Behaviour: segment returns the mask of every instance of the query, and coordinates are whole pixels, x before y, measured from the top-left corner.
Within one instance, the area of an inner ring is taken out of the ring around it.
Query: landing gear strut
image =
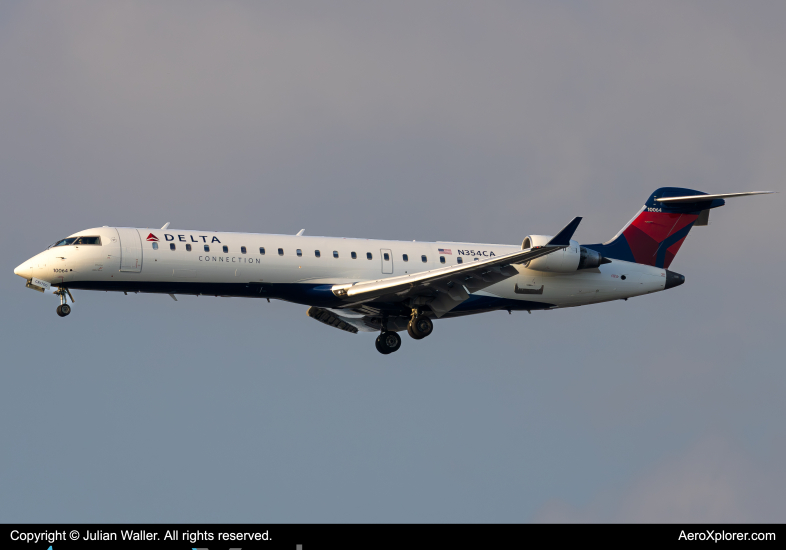
[[[61,287],[53,293],[60,297],[61,305],[58,306],[56,310],[58,316],[63,317],[68,316],[71,312],[71,307],[68,305],[66,295],[70,298],[72,303],[75,302],[70,292],[67,288]]]
[[[433,322],[428,317],[418,310],[413,310],[413,315],[407,326],[407,331],[412,338],[418,340],[430,335],[433,330]]]

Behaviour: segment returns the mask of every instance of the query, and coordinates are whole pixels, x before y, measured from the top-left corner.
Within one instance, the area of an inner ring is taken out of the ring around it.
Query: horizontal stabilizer
[[[759,191],[755,192],[745,192],[739,193],[695,195],[688,196],[668,197],[654,199],[658,202],[667,203],[689,203],[714,200],[715,199],[733,198],[745,196],[765,194],[770,194],[775,193],[772,191]]]

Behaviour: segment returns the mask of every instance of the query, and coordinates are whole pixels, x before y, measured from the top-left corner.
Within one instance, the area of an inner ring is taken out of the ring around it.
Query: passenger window
[[[157,242],[153,242],[152,244],[152,248],[155,250],[159,249],[158,248],[158,244]]]
[[[384,259],[384,261],[389,261],[390,257],[389,259],[389,255],[388,253],[384,253],[383,255]]]
[[[458,256],[457,261],[458,264],[462,264],[463,262],[463,260],[460,256],[459,258]]]
[[[338,251],[333,251],[333,257],[335,258],[339,258],[339,255]]]
[[[204,245],[204,252],[209,252],[210,250],[209,245],[205,244],[207,245]]]
[[[315,257],[319,258],[320,256],[321,255],[319,250],[315,250]]]
[[[246,254],[247,252],[247,250],[245,246],[241,246],[241,252],[242,254]]]
[[[402,258],[404,262],[408,262],[408,256],[407,254],[403,254]]]
[[[191,244],[186,244],[186,251],[192,251],[192,247]]]
[[[224,253],[228,253],[228,246],[224,245],[222,248]]]
[[[259,250],[260,255],[265,255],[265,249],[264,247],[260,247]]]
[[[440,257],[440,263],[444,264],[445,263],[445,259],[444,256],[440,256],[439,259]]]
[[[351,252],[351,258],[353,259],[357,259],[357,256],[356,252]]]
[[[170,243],[170,250],[176,250],[176,246],[175,243]]]
[[[297,248],[296,253],[298,257],[302,257],[302,250]]]
[[[283,256],[284,254],[284,250],[281,248],[279,248],[278,251],[278,255]]]
[[[421,258],[423,263],[427,262],[427,257],[426,255],[422,255]]]
[[[372,253],[368,252],[367,255],[366,254],[368,260],[372,260],[373,256],[372,257]]]

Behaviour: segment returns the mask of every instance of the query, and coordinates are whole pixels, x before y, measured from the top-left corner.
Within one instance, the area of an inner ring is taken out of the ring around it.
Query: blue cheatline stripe
[[[665,255],[668,248],[683,238],[687,236],[694,223],[691,223],[686,226],[661,242],[657,251],[656,252],[656,267],[663,268],[665,261]]]

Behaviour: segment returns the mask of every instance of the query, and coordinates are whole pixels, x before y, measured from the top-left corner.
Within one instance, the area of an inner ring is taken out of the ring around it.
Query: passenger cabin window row
[[[92,245],[101,245],[100,237],[74,237],[61,240],[52,246],[81,245],[79,244]],[[390,261],[391,258],[389,253],[383,252],[383,261]],[[157,251],[159,247],[159,242],[152,242],[152,248]],[[169,247],[171,251],[176,251],[176,243],[170,243]],[[243,254],[247,254],[247,247],[241,246],[239,251]],[[365,257],[369,260],[373,260],[373,253],[367,252]],[[402,259],[405,263],[409,261],[408,254],[402,254]],[[284,256],[284,248],[278,248],[278,256]],[[224,253],[229,253],[229,247],[223,244],[222,249]],[[352,259],[357,259],[357,253],[353,251],[349,254]],[[320,250],[315,250],[314,254],[316,258],[320,258],[321,254]],[[302,258],[302,249],[296,249],[296,255]],[[427,255],[421,255],[421,261],[427,264]],[[332,254],[337,260],[340,256],[338,251],[333,251]],[[265,247],[260,247],[259,250],[260,255],[265,255]],[[440,263],[445,264],[446,260],[444,256],[439,256]],[[192,251],[192,244],[186,244],[186,251]],[[204,251],[209,252],[211,247],[205,243]],[[459,264],[463,263],[463,259],[457,256],[456,261]],[[475,258],[476,262],[479,259]]]

